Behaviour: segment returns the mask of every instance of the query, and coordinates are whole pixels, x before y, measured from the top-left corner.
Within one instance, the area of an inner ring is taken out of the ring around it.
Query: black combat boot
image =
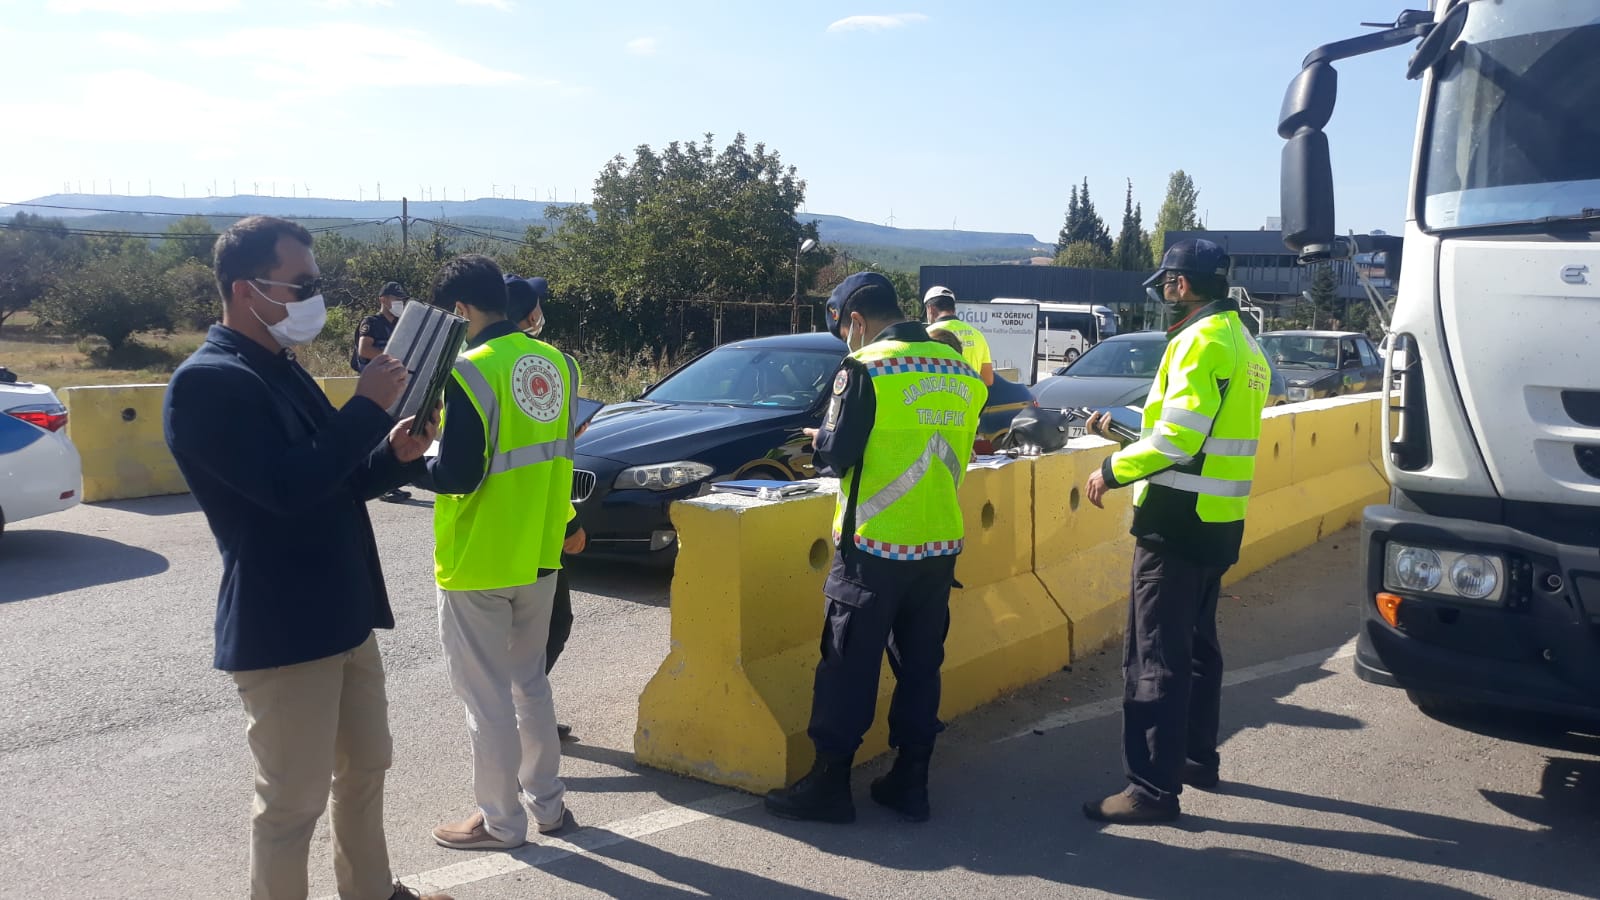
[[[849,823],[855,821],[855,811],[851,795],[850,782],[853,754],[841,757],[819,754],[811,771],[789,788],[773,790],[766,795],[765,806],[771,814],[787,819],[841,823]]]
[[[897,812],[908,821],[919,822],[927,821],[930,816],[928,789],[929,762],[931,758],[932,748],[901,747],[890,772],[872,782],[870,792],[874,801]]]

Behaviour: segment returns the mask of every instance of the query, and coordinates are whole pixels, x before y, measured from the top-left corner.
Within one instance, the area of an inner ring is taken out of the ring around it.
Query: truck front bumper
[[[1386,506],[1368,507],[1363,517],[1363,564],[1366,578],[1354,671],[1366,681],[1469,702],[1600,721],[1600,549],[1556,542],[1497,524],[1437,517]],[[1387,546],[1392,540],[1415,546],[1499,555],[1506,560],[1507,584],[1503,603],[1487,605],[1387,589],[1383,578]],[[1384,619],[1374,599],[1384,591],[1402,597],[1394,626]]]

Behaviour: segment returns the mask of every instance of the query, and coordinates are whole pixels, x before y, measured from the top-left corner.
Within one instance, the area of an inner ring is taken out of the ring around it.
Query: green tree
[[[1069,244],[1056,258],[1054,264],[1058,266],[1093,269],[1107,269],[1114,268],[1113,260],[1109,254],[1093,243],[1085,241],[1077,241]]]
[[[1134,203],[1131,181],[1129,179],[1122,225],[1112,255],[1115,268],[1125,271],[1144,271],[1150,268],[1151,255],[1150,236],[1142,228],[1142,207]]]
[[[190,215],[179,219],[166,229],[167,238],[161,240],[156,250],[156,259],[163,270],[174,269],[188,262],[195,262],[209,266],[212,260],[212,254],[217,234],[206,217]]]
[[[793,291],[794,250],[804,238],[817,238],[815,223],[801,225],[794,216],[804,197],[805,182],[762,143],[750,148],[742,132],[719,153],[713,149],[713,135],[705,134],[703,142],[672,143],[658,153],[645,144],[636,149],[631,163],[619,155],[606,164],[595,181],[593,205],[575,205],[546,213],[557,225],[558,261],[551,286],[561,296],[585,298],[589,335],[615,348],[632,350],[662,340],[672,300],[787,300]],[[807,289],[824,260],[814,253],[801,260],[801,290]]]
[[[17,313],[30,307],[49,292],[61,274],[70,271],[87,252],[87,243],[81,236],[72,235],[62,221],[19,212],[6,227],[0,229],[0,326]]]
[[[1198,230],[1197,208],[1199,192],[1192,178],[1180,169],[1170,174],[1167,193],[1156,222],[1151,240],[1152,266],[1159,265],[1159,258],[1165,251],[1165,237],[1168,232]]]
[[[212,266],[190,259],[165,271],[161,276],[162,286],[170,301],[174,327],[202,330],[221,320],[221,299]]]
[[[1315,266],[1311,286],[1308,293],[1315,310],[1315,321],[1320,324],[1326,324],[1330,318],[1338,316],[1342,305],[1337,293],[1337,279],[1332,265],[1327,262]]]
[[[1087,177],[1080,186],[1073,189],[1065,222],[1057,243],[1058,256],[1063,254],[1072,244],[1085,243],[1093,246],[1097,251],[1093,258],[1106,260],[1107,264],[1098,267],[1107,267],[1112,256],[1113,244],[1109,231],[1096,210],[1091,197]]]
[[[95,256],[62,276],[39,303],[40,310],[50,321],[72,334],[98,336],[106,340],[113,355],[122,350],[135,334],[145,332],[171,332],[174,303],[161,279],[156,262],[149,252],[130,251],[125,253],[103,253]]]

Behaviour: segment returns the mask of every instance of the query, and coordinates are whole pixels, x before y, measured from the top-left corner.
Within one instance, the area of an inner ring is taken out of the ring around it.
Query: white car
[[[80,456],[66,434],[67,411],[48,386],[19,381],[7,370],[0,368],[0,536],[8,525],[22,520],[68,509],[81,502],[82,476]]]

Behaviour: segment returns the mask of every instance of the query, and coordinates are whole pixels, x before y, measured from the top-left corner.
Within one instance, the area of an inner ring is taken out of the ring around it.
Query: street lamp
[[[791,321],[791,333],[798,333],[798,302],[799,282],[798,269],[800,262],[800,257],[816,248],[817,241],[808,237],[797,243],[797,248],[794,261],[794,289],[791,299],[792,304]]]

